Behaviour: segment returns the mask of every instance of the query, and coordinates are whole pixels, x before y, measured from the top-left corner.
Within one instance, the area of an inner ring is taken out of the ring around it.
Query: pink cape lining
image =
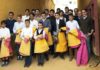
[[[86,65],[88,62],[88,52],[87,48],[86,39],[85,35],[79,30],[77,30],[78,32],[78,37],[81,41],[80,47],[79,48],[77,52],[77,57],[76,61],[77,65]]]
[[[7,47],[8,48],[10,53],[14,52],[13,51],[11,47],[11,42],[10,44],[11,40],[12,39],[8,38],[4,41],[4,43]]]

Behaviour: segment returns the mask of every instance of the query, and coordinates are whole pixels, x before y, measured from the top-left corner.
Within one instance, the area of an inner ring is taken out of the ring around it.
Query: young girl
[[[31,46],[32,48],[31,44],[31,40],[33,35],[32,28],[30,26],[30,20],[28,19],[26,20],[25,21],[25,28],[23,28],[20,36],[22,40],[21,43],[19,51],[22,56],[25,56],[25,63],[24,67],[29,67],[31,63],[32,58],[31,55]]]
[[[9,57],[11,56],[12,50],[11,46],[10,45],[10,38],[11,34],[10,36],[10,31],[7,27],[6,29],[6,25],[4,19],[2,22],[1,20],[1,24],[2,28],[0,34],[1,32],[0,40],[2,41],[1,44],[0,53],[0,57],[2,61],[2,66],[5,66],[9,64]]]
[[[45,38],[46,36],[45,32],[43,28],[43,22],[39,22],[38,27],[38,28],[35,33],[34,35],[35,43],[34,53],[36,53],[38,57],[38,65],[42,66],[44,63],[45,53],[48,52],[49,48]]]
[[[19,15],[17,17],[17,22],[15,22],[13,30],[13,32],[16,36],[15,42],[16,44],[17,57],[17,60],[22,60],[22,56],[19,54],[19,50],[21,41],[20,35],[22,30],[22,27],[23,29],[25,25],[24,24],[22,21],[22,17],[23,16]]]

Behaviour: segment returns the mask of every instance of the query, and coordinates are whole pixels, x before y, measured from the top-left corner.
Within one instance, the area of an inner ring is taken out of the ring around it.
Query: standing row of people
[[[91,54],[91,49],[90,45],[91,41],[91,37],[94,32],[94,27],[92,18],[88,16],[87,11],[85,10],[80,11],[76,8],[73,15],[73,10],[72,10],[67,7],[65,7],[65,14],[61,9],[57,9],[57,10],[56,14],[55,12],[52,8],[50,11],[47,9],[46,8],[42,14],[38,9],[36,10],[33,9],[30,14],[29,8],[25,10],[25,14],[24,16],[20,15],[17,16],[17,21],[12,17],[14,17],[14,13],[13,12],[9,12],[9,18],[1,22],[0,31],[0,47],[1,45],[0,52],[0,57],[2,61],[2,66],[5,66],[9,64],[9,59],[11,55],[11,53],[13,53],[15,52],[17,56],[17,60],[23,60],[23,57],[25,60],[25,67],[29,67],[31,65],[32,61],[32,57],[38,57],[38,65],[42,66],[44,64],[45,60],[49,61],[49,56],[47,55],[52,54],[54,59],[55,58],[58,56],[63,59],[64,59],[66,54],[69,50],[70,61],[72,61],[74,55],[78,65],[83,64],[87,64],[89,55]],[[86,57],[85,59],[83,58]]]

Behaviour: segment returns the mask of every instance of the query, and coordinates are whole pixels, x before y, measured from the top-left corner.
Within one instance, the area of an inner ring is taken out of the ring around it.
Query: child
[[[21,43],[19,51],[22,56],[25,56],[25,63],[24,67],[29,67],[31,63],[32,59],[31,54],[31,48],[32,48],[31,44],[31,40],[33,35],[32,28],[30,26],[30,20],[28,19],[26,20],[25,21],[25,28],[23,28],[20,36],[22,40]]]
[[[55,52],[56,52],[54,56],[54,58],[58,56],[60,56],[60,58],[64,59],[64,54],[67,50],[67,43],[65,34],[67,29],[66,26],[65,21],[61,19],[60,18],[60,14],[58,13],[55,14],[56,20],[56,32],[57,36],[56,34],[57,39],[57,43],[55,48]]]
[[[38,64],[39,66],[43,66],[44,63],[45,53],[48,52],[49,48],[45,38],[46,36],[45,32],[43,28],[43,24],[44,23],[40,22],[39,21],[38,28],[35,33],[34,35],[35,43],[34,53],[36,53],[38,57]]]
[[[79,46],[81,43],[80,39],[77,38],[78,34],[77,29],[79,29],[79,26],[77,21],[73,19],[75,18],[74,17],[71,13],[69,16],[69,20],[66,24],[66,25],[69,29],[67,37],[69,38],[67,38],[68,40],[69,52],[70,56],[70,60],[71,62],[74,56],[75,56],[76,59],[77,50]],[[74,50],[74,54],[73,52]]]
[[[1,24],[2,28],[0,34],[1,32],[1,34],[0,38],[2,42],[1,43],[0,53],[0,57],[2,61],[2,66],[5,66],[9,64],[9,57],[11,56],[12,50],[11,46],[10,45],[10,39],[11,35],[10,34],[10,30],[7,28],[6,27],[5,20],[1,21]]]
[[[22,17],[23,16],[19,15],[17,17],[17,22],[14,23],[13,33],[16,35],[16,39],[15,40],[16,46],[17,56],[17,60],[22,60],[22,56],[19,54],[19,50],[21,41],[20,35],[22,30],[22,27],[23,29],[25,25],[24,24],[22,21]]]

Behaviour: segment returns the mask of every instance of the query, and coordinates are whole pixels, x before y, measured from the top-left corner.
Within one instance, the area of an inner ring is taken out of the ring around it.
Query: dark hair
[[[33,11],[37,11],[34,9],[30,10]]]
[[[30,15],[35,16],[35,14],[31,12]]]
[[[27,11],[30,12],[30,10],[28,9],[26,9],[25,12]]]
[[[60,13],[58,12],[54,13],[60,15]]]
[[[60,11],[62,9],[58,8],[56,9]]]
[[[47,14],[44,12],[40,13],[43,14]]]
[[[74,17],[74,15],[72,14],[70,14],[68,15]]]
[[[30,19],[26,19],[25,22],[27,21],[30,22]]]
[[[22,15],[20,14],[16,16],[22,18]]]
[[[44,10],[49,12],[49,9],[46,9]]]
[[[65,9],[69,9],[69,7],[65,7]]]
[[[73,12],[72,8],[71,10],[70,8],[69,11]]]
[[[4,24],[6,24],[6,22],[7,21],[3,20],[1,21],[1,25]]]
[[[82,11],[85,10],[83,11],[87,12],[87,9],[83,9]]]
[[[55,13],[54,9],[52,9],[49,11]]]
[[[8,13],[14,15],[14,12],[11,11]]]
[[[64,11],[62,10],[60,10],[60,14],[62,12],[64,15]]]

